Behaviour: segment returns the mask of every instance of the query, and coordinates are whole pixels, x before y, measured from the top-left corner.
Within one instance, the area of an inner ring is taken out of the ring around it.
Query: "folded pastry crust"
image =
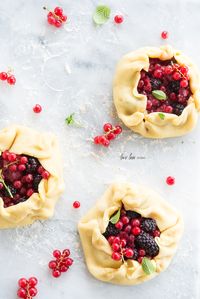
[[[199,110],[200,108],[200,78],[198,70],[191,60],[181,52],[169,46],[161,46],[160,48],[152,47],[145,47],[127,54],[119,61],[114,78],[113,87],[113,91],[114,103],[119,117],[127,127],[145,137],[152,138],[163,138],[179,136],[186,134],[194,128],[196,124]],[[180,65],[186,65],[189,69],[189,73],[190,79],[189,83],[192,94],[189,99],[187,107],[185,108],[180,116],[173,114],[165,113],[165,118],[161,119],[158,114],[158,112],[155,112],[148,114],[146,110],[147,96],[138,93],[137,88],[140,77],[140,71],[143,69],[148,72],[149,64],[149,58],[158,58],[161,60],[168,60],[173,58],[173,56]]]
[[[88,269],[93,276],[100,280],[116,284],[127,285],[135,285],[146,281],[156,276],[167,268],[171,261],[176,251],[178,243],[183,231],[183,221],[178,212],[174,209],[156,193],[145,188],[135,186],[123,183],[124,184],[114,184],[110,186],[102,197],[95,205],[80,221],[78,227]],[[102,235],[105,231],[110,219],[111,215],[120,208],[123,204],[126,210],[133,210],[139,213],[144,217],[151,217],[156,220],[158,226],[161,232],[161,236],[154,238],[160,248],[159,253],[152,261],[156,267],[156,272],[150,275],[146,275],[143,270],[141,264],[134,260],[128,260],[124,262],[120,261],[115,261],[111,258],[112,250],[106,238]]]
[[[62,166],[61,158],[57,140],[55,136],[51,134],[38,132],[26,127],[14,125],[0,131],[0,151],[8,150],[17,154],[26,154],[37,158],[45,169],[51,174],[48,180],[41,180],[38,191],[40,193],[35,193],[28,199],[26,201],[10,207],[4,208],[2,198],[0,198],[0,228],[8,228],[27,225],[32,223],[38,219],[47,219],[53,215],[55,205],[58,198],[60,196],[64,189]]]

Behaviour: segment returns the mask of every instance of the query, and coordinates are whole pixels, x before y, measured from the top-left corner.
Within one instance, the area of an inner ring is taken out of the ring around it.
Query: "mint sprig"
[[[97,6],[95,11],[93,15],[93,20],[97,25],[101,25],[105,23],[110,17],[111,10],[110,9],[108,6],[100,5],[98,6]]]
[[[163,113],[158,113],[158,114],[160,118],[160,119],[164,120],[165,118],[165,114]]]
[[[81,126],[81,124],[77,121],[76,121],[74,116],[75,114],[76,113],[71,113],[73,114],[68,115],[65,120],[65,123],[70,126],[82,127]]]
[[[115,224],[119,221],[120,215],[120,209],[110,218],[110,222],[113,224]]]
[[[155,266],[152,262],[151,260],[146,257],[145,256],[142,260],[142,268],[144,272],[146,275],[150,275],[154,273],[156,271],[156,267]]]
[[[166,100],[167,96],[166,96],[165,92],[164,92],[161,90],[154,90],[153,89],[152,94],[156,99],[161,100]]]

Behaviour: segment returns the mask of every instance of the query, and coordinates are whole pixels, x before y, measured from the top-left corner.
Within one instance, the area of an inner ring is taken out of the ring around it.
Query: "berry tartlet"
[[[183,222],[180,214],[156,193],[145,188],[134,186],[130,184],[122,183],[124,184],[114,184],[110,186],[100,200],[96,204],[80,221],[78,227],[88,269],[93,276],[100,280],[111,283],[125,285],[133,285],[141,283],[153,278],[168,267],[175,253],[183,231]]]
[[[27,225],[32,223],[38,219],[46,219],[53,215],[55,205],[58,198],[64,189],[61,158],[57,141],[55,136],[51,134],[38,132],[26,127],[13,125],[0,131],[0,228],[8,228]]]
[[[170,46],[163,46],[159,48],[153,47],[146,47],[132,52],[124,56],[118,64],[115,75],[113,85],[113,95],[115,104],[119,118],[123,121],[125,125],[135,132],[149,138],[164,138],[180,136],[186,134],[194,128],[197,122],[198,114],[200,107],[200,79],[198,70],[191,60],[180,52],[174,49]]]

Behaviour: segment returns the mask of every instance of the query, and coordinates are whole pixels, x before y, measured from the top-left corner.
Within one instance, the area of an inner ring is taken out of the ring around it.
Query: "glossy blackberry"
[[[126,214],[130,219],[139,218],[142,216],[138,213],[130,210],[128,210],[127,209]]]
[[[150,80],[152,88],[152,90],[156,90],[160,88],[161,84],[161,81],[159,79],[151,78]]]
[[[144,249],[147,255],[147,256],[154,257],[159,254],[159,247],[152,236],[145,232],[141,232],[141,233],[136,239],[136,245],[140,248]]]
[[[39,175],[36,175],[33,181],[33,185],[34,191],[38,191],[38,186],[42,178],[42,176],[38,174]]]
[[[168,86],[170,91],[173,92],[178,93],[180,88],[180,82],[178,81],[170,81]]]
[[[184,105],[178,103],[178,104],[173,105],[173,113],[179,116],[179,114],[180,116],[183,111],[185,107]]]
[[[106,229],[106,230],[103,234],[105,238],[108,238],[110,236],[115,236],[119,234],[119,230],[115,227],[115,225],[110,222],[109,223]]]
[[[32,173],[36,172],[37,169],[39,165],[39,162],[36,158],[32,157],[28,157],[28,165],[27,163],[26,168],[28,173]]]
[[[146,232],[154,232],[152,231],[156,230],[157,227],[156,222],[154,219],[149,218],[145,218],[142,222],[141,226],[142,230],[144,230]]]

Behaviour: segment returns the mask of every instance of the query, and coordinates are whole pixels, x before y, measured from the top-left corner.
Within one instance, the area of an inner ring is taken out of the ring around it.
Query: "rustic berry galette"
[[[37,219],[45,219],[49,217],[53,214],[55,204],[59,196],[63,190],[63,179],[60,155],[56,138],[50,134],[43,134],[22,126],[12,126],[0,131],[0,228],[8,228],[30,224]]]
[[[79,232],[83,248],[88,269],[94,277],[100,280],[112,283],[126,285],[134,285],[148,280],[156,276],[167,268],[170,263],[175,252],[183,231],[183,221],[177,211],[173,208],[157,194],[145,188],[137,187],[127,184],[112,184],[103,196],[89,212],[83,217],[79,223]]]
[[[148,138],[163,138],[179,136],[187,133],[195,127],[200,107],[200,86],[199,73],[195,66],[188,58],[178,51],[169,46],[165,46],[158,48],[148,47],[139,49],[124,56],[119,63],[116,72],[114,80],[113,89],[114,102],[119,116],[126,126],[132,130]]]

